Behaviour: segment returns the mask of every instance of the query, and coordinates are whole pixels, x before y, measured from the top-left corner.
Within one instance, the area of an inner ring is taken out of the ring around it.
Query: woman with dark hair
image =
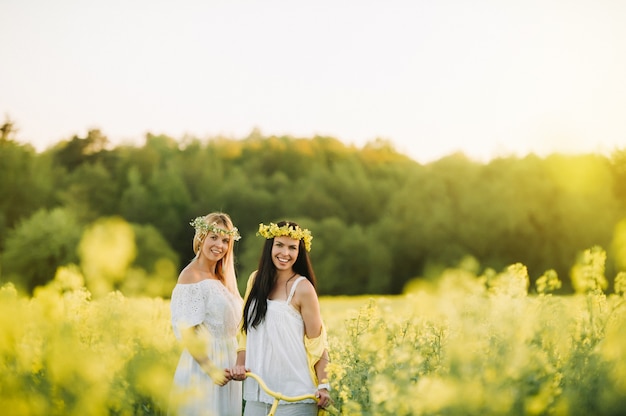
[[[229,371],[233,380],[243,380],[248,369],[262,378],[270,389],[288,396],[295,396],[315,394],[318,398],[317,403],[310,399],[293,403],[280,401],[275,415],[317,415],[319,409],[330,405],[329,386],[326,373],[326,365],[329,359],[326,333],[321,316],[316,287],[316,279],[308,253],[311,248],[312,233],[293,222],[282,221],[268,225],[260,224],[258,234],[266,239],[257,270],[250,275],[246,291],[236,366]],[[245,401],[244,416],[266,415],[273,402],[274,398],[266,394],[254,379],[250,378],[244,382],[243,397]]]
[[[242,383],[227,383],[231,379],[229,370],[235,363],[237,352],[237,337],[243,302],[237,287],[233,251],[234,242],[241,237],[228,214],[216,212],[196,218],[189,224],[196,229],[192,245],[195,256],[181,272],[171,295],[171,323],[175,335],[182,343],[184,347],[175,372],[169,413],[179,416],[240,416],[242,409]]]

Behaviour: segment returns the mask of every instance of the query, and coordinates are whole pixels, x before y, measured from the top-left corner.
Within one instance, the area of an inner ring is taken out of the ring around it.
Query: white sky
[[[243,139],[257,126],[264,135],[287,134],[302,137],[325,134],[358,146],[379,137],[392,141],[398,150],[424,163],[459,150],[481,161],[498,155],[605,152],[626,147],[626,1],[620,0],[333,0],[222,0],[0,0],[0,117],[9,116],[18,126],[18,139],[41,149],[77,134],[84,135],[89,128],[100,128],[114,144],[125,142],[142,143],[146,132],[167,134],[177,139],[189,134],[202,138],[220,134]]]

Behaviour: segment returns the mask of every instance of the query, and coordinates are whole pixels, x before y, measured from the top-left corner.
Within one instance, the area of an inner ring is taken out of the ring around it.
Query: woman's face
[[[272,249],[272,259],[273,263],[278,270],[290,270],[298,257],[299,249],[299,240],[291,238],[287,236],[280,236],[274,238]]]
[[[222,259],[226,254],[228,250],[230,240],[230,236],[216,233],[210,231],[207,235],[203,242],[202,249],[203,254],[210,260],[216,262]]]

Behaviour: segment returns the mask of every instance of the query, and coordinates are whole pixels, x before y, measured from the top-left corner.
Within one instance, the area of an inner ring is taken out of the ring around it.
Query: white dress
[[[177,339],[181,340],[181,330],[186,327],[201,325],[205,331],[200,331],[206,336],[208,356],[219,369],[231,368],[235,366],[237,344],[236,337],[240,320],[242,304],[219,280],[207,279],[193,284],[178,284],[174,287],[171,298],[171,319],[173,331]],[[186,349],[182,352],[175,372],[172,395],[170,402],[170,414],[183,416],[240,416],[242,411],[242,382],[230,381],[224,386],[216,385]]]
[[[290,303],[298,283],[306,277],[300,276],[294,283],[286,301],[272,300],[267,300],[267,310],[265,318],[256,328],[250,327],[247,332],[246,357],[246,367],[261,377],[270,389],[288,396],[297,396],[316,393],[316,388],[310,375],[304,341],[304,323],[301,315]],[[244,397],[245,401],[251,401],[271,404],[275,398],[265,393],[254,379],[249,377],[244,381]],[[297,403],[316,403],[311,398]],[[289,403],[281,401],[280,404],[289,407]],[[317,408],[315,404],[313,411]]]

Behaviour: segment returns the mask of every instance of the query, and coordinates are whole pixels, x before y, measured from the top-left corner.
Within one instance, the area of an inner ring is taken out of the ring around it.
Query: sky
[[[314,0],[222,0],[0,0],[0,116],[16,123],[18,140],[41,150],[75,135],[83,137],[90,128],[98,128],[114,143],[143,143],[146,133],[165,134],[177,139],[187,136],[245,138],[256,128],[264,135],[290,135],[296,137],[330,136],[359,147],[380,137],[391,142],[397,150],[424,164],[459,151],[476,160],[487,161],[496,157],[559,153],[605,153],[626,147],[626,0]]]

